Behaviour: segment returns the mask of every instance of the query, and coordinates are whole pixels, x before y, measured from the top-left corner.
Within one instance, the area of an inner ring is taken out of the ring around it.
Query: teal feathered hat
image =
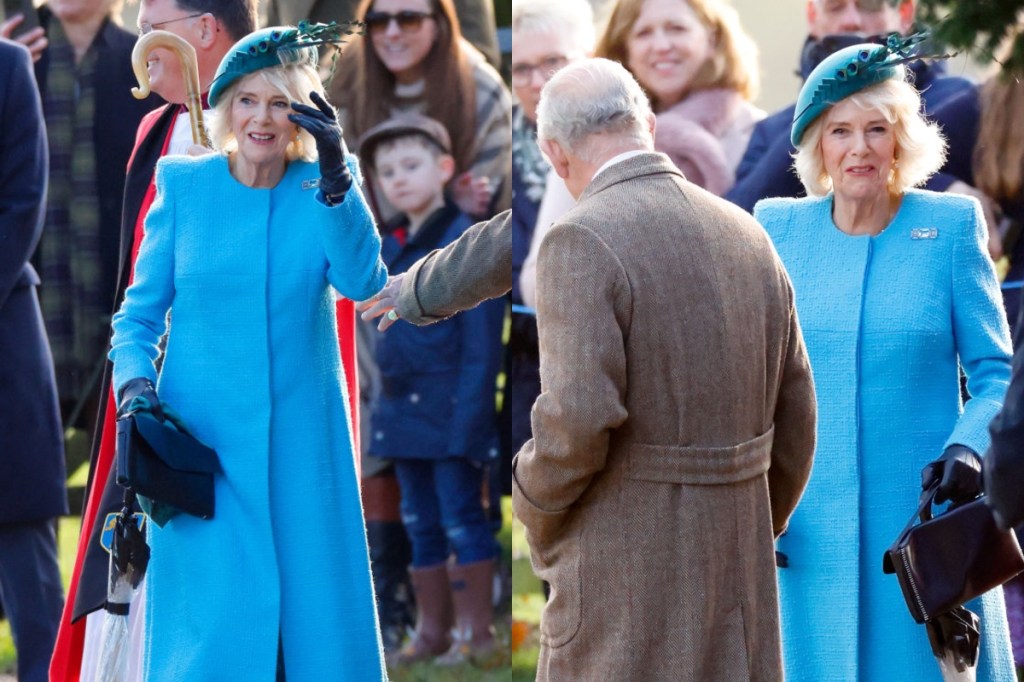
[[[868,87],[889,79],[902,79],[906,76],[903,64],[923,57],[919,53],[920,46],[928,37],[926,33],[919,33],[906,37],[894,32],[887,37],[885,44],[866,43],[855,45],[839,50],[826,58],[813,70],[806,80],[798,96],[791,133],[791,142],[798,147],[808,126],[829,108],[844,99]],[[927,55],[945,57],[946,55]]]
[[[281,26],[265,28],[249,34],[233,45],[221,62],[209,92],[208,99],[210,106],[215,106],[223,93],[238,79],[262,69],[278,66],[285,63],[306,63],[315,67],[318,62],[318,46],[329,44],[339,48],[334,55],[335,60],[346,36],[359,32],[363,23],[354,21],[322,23],[310,23],[303,21],[297,26]]]

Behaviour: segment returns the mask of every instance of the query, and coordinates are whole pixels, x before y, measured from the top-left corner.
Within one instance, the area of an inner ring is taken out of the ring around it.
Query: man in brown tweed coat
[[[558,73],[543,90],[538,117],[541,146],[579,203],[548,234],[540,250],[537,282],[542,391],[532,413],[534,439],[523,446],[514,463],[513,507],[526,529],[536,574],[551,584],[551,596],[542,616],[538,680],[738,681],[782,679],[773,537],[783,531],[810,474],[817,412],[812,379],[787,276],[764,231],[749,215],[687,182],[664,155],[653,152],[654,118],[641,88],[618,63],[594,59],[570,65]]]

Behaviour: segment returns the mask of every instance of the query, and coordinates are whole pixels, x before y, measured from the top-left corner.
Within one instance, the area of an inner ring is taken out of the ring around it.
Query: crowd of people
[[[774,113],[756,107],[761,78],[758,48],[728,0],[610,0],[596,17],[587,0],[512,0],[509,86],[499,73],[492,4],[484,0],[270,0],[262,29],[256,0],[139,0],[138,35],[157,37],[143,58],[152,96],[132,97],[134,35],[118,25],[119,0],[49,0],[31,17],[7,17],[0,30],[0,238],[0,385],[0,599],[16,640],[20,680],[100,680],[110,624],[127,614],[133,647],[124,656],[123,679],[388,679],[387,669],[421,663],[488,666],[505,655],[493,629],[502,494],[510,494],[546,592],[537,679],[935,679],[935,641],[907,615],[898,581],[881,573],[881,559],[925,489],[957,506],[986,493],[1001,529],[1024,521],[1016,480],[1022,358],[1011,361],[1021,311],[1024,140],[1011,124],[1024,107],[1021,84],[1007,73],[980,84],[949,74],[915,19],[916,0],[807,0],[798,101]],[[142,412],[169,419],[217,452],[213,519],[143,507],[151,559],[126,611],[109,601],[112,523],[127,503],[114,460],[127,455],[115,423]],[[977,679],[1007,681],[1024,661],[1024,583],[1013,581],[965,605],[978,613]],[[86,429],[93,441],[79,543],[66,601],[57,566],[55,518],[66,513],[64,433]],[[188,81],[177,41],[192,47],[198,83]],[[194,140],[204,117],[210,136]]]

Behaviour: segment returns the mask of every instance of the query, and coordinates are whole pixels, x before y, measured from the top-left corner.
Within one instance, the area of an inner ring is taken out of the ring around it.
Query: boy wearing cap
[[[495,650],[491,621],[491,596],[496,547],[480,500],[484,466],[498,456],[495,385],[502,354],[501,335],[504,303],[493,299],[461,315],[424,329],[404,325],[379,339],[375,353],[381,374],[381,393],[372,411],[370,454],[393,460],[402,495],[401,514],[413,548],[411,576],[418,604],[417,631],[391,662],[403,664],[442,655],[442,663],[487,659]],[[381,255],[391,273],[401,273],[425,255],[454,241],[474,222],[447,199],[444,189],[455,170],[448,133],[438,121],[419,115],[407,115],[388,120],[367,132],[359,143],[364,164],[377,179],[386,199],[402,213],[386,226]]]

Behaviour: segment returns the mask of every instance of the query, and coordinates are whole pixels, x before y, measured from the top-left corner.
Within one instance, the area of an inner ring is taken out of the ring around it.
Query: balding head
[[[585,160],[593,161],[631,150],[653,150],[652,113],[648,99],[632,75],[619,63],[604,59],[596,58],[583,60],[567,66],[556,74],[543,89],[537,115],[539,138],[556,142],[566,151]]]

